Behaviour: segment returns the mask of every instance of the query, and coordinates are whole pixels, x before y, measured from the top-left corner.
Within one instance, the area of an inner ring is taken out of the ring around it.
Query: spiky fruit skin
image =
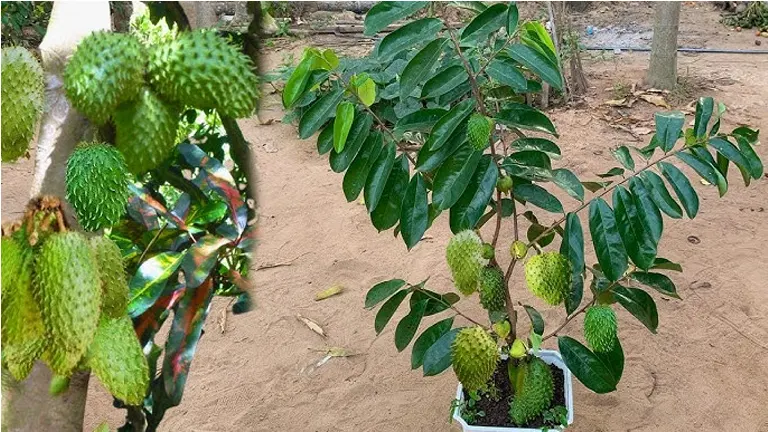
[[[478,113],[473,113],[468,120],[467,129],[467,135],[470,145],[476,150],[481,151],[488,147],[492,128],[492,120]]]
[[[102,295],[98,266],[88,240],[81,234],[72,231],[51,235],[40,248],[36,262],[36,295],[41,308],[44,323],[50,339],[46,358],[52,371],[59,375],[68,376],[74,370],[93,338],[99,321]]]
[[[149,368],[130,318],[125,314],[123,317],[114,319],[105,317],[101,319],[93,341],[88,350],[87,357],[87,365],[111,394],[118,399],[129,405],[141,405],[149,384]]]
[[[545,362],[537,357],[532,357],[530,361],[523,365],[523,374],[518,376],[515,388],[515,393],[510,412],[510,416],[517,425],[523,426],[541,414],[551,403],[554,393],[554,383],[550,368]]]
[[[472,392],[483,388],[493,375],[499,360],[499,353],[496,343],[490,335],[480,327],[476,326],[462,329],[458,333],[451,347],[452,367],[458,379],[467,391]]]
[[[49,394],[56,396],[64,392],[69,388],[70,382],[70,378],[65,376],[54,375],[51,379],[49,387]]]
[[[547,303],[554,306],[562,303],[570,291],[571,283],[571,268],[568,259],[562,254],[555,252],[547,252],[535,256],[529,259],[525,266],[525,277],[529,290],[535,295],[543,300]]]
[[[90,243],[98,264],[103,293],[102,304],[102,314],[112,318],[117,318],[126,314],[126,310],[129,298],[129,288],[126,279],[124,266],[121,252],[118,246],[110,239],[104,236],[99,236],[90,238]]]
[[[471,295],[477,288],[479,275],[481,268],[488,264],[488,259],[483,258],[483,243],[480,237],[472,230],[465,230],[452,237],[447,246],[446,251],[446,258],[450,269],[452,273],[455,285],[460,292],[465,295]]]
[[[515,240],[510,247],[510,252],[511,256],[517,259],[523,259],[527,254],[527,246],[525,242],[519,240]]]
[[[493,259],[495,255],[495,251],[492,245],[488,243],[484,243],[483,245],[482,256],[483,259],[489,259],[487,260]]]
[[[148,69],[151,85],[168,100],[202,109],[215,108],[220,114],[236,118],[248,117],[254,111],[258,88],[258,79],[252,71],[250,59],[214,32],[201,30],[181,34],[171,42],[157,46],[151,51]]]
[[[482,269],[480,273],[478,290],[481,303],[484,308],[489,311],[502,311],[505,309],[506,301],[504,278],[504,274],[501,269],[496,266],[490,266]]]
[[[138,95],[143,83],[145,57],[141,44],[133,35],[113,33],[104,31],[97,31],[84,38],[78,45],[64,71],[64,87],[67,97],[78,111],[97,124],[105,123],[119,104],[135,99]]]
[[[586,340],[595,352],[610,352],[614,347],[617,337],[617,318],[613,309],[608,305],[595,305],[587,308],[584,320],[584,335]]]
[[[506,193],[512,190],[513,185],[513,181],[511,177],[507,176],[503,176],[498,179],[497,184],[497,189],[502,193]]]
[[[114,114],[116,129],[116,145],[119,151],[124,155],[127,166],[131,173],[140,174],[157,167],[171,155],[176,144],[176,140],[180,111],[175,105],[167,104],[149,89],[144,88],[137,100],[120,106]]]
[[[71,155],[67,161],[67,166],[65,178],[66,188],[66,198],[72,205],[76,213],[78,221],[85,231],[93,231],[115,225],[125,213],[129,194],[128,186],[129,182],[127,169],[123,155],[113,146],[100,143],[81,143]]]
[[[1,68],[2,80],[0,90],[1,96],[0,100],[2,140],[1,145],[2,162],[10,162],[14,161],[26,153],[28,146],[34,135],[35,129],[44,107],[44,84],[43,71],[39,63],[29,51],[21,47],[2,48]]]

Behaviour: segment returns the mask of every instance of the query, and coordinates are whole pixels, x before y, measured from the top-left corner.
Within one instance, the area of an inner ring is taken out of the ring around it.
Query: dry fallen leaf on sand
[[[314,321],[301,315],[297,313],[296,318],[308,327],[308,328],[322,337],[327,337],[326,333],[320,325]]]
[[[671,109],[671,107],[664,98],[663,96],[652,94],[643,94],[638,97],[643,100],[654,105],[668,109]]]
[[[647,135],[653,132],[654,131],[650,128],[646,127],[632,127],[631,129],[633,133],[637,134],[638,135]]]
[[[341,293],[343,292],[344,288],[340,285],[336,284],[320,292],[315,295],[315,300],[320,301]]]

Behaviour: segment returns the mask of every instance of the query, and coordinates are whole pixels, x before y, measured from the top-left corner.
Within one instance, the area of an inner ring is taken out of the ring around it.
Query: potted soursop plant
[[[595,181],[582,181],[573,171],[553,166],[564,155],[554,140],[559,132],[546,114],[525,103],[529,95],[540,91],[544,82],[556,90],[564,86],[554,46],[545,28],[538,22],[519,23],[515,4],[495,4],[482,10],[462,29],[453,29],[437,17],[423,15],[428,2],[382,2],[371,8],[365,19],[365,34],[372,35],[401,19],[408,23],[383,37],[368,56],[357,59],[340,58],[331,50],[307,49],[297,67],[286,75],[281,99],[288,112],[285,121],[297,121],[300,139],[316,137],[319,154],[328,155],[331,170],[343,175],[342,190],[350,203],[361,196],[374,226],[380,231],[393,229],[409,250],[417,245],[434,221],[446,212],[453,236],[446,246],[446,260],[457,292],[440,293],[428,288],[428,280],[410,283],[398,278],[382,281],[367,291],[365,308],[379,307],[373,327],[380,334],[400,308],[407,310],[394,329],[395,347],[401,352],[412,344],[411,365],[430,377],[452,368],[460,382],[451,413],[466,431],[518,431],[564,428],[573,421],[572,375],[596,394],[614,391],[621,377],[625,358],[618,334],[617,309],[623,308],[655,334],[660,319],[652,293],[679,299],[673,280],[662,272],[683,270],[680,265],[662,257],[659,249],[665,218],[695,218],[700,202],[688,176],[703,178],[723,195],[728,190],[727,167],[735,165],[747,185],[763,176],[763,165],[753,148],[759,132],[743,125],[727,133],[720,128],[725,107],[706,97],[698,101],[692,129],[681,112],[656,113],[656,133],[645,147],[620,146],[612,151],[617,163]],[[547,329],[539,307],[564,308],[565,319]],[[480,302],[488,317],[471,317],[460,309],[460,300]],[[427,327],[418,334],[427,316],[449,315]],[[538,299],[530,305],[522,303],[525,288]],[[513,283],[514,270],[524,272],[524,286]],[[587,263],[585,248],[593,248],[598,262]],[[581,333],[586,344],[564,333],[567,329]],[[565,203],[551,192],[559,188],[571,202]],[[540,349],[544,343],[557,340],[557,350]],[[502,220],[511,219],[512,230],[502,229]]]

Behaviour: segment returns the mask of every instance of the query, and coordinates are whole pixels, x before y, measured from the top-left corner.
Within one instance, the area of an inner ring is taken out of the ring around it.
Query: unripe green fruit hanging
[[[482,268],[480,273],[478,290],[481,303],[484,308],[489,311],[504,311],[506,303],[506,293],[505,295],[506,286],[504,282],[504,274],[501,269],[496,266]]]
[[[563,302],[566,296],[570,293],[571,283],[571,266],[566,256],[556,252],[547,252],[535,256],[529,259],[525,266],[525,276],[528,288],[535,295],[551,305],[557,305]]]
[[[513,189],[513,181],[511,177],[507,176],[501,176],[497,181],[497,189],[502,193],[506,193]]]
[[[483,258],[483,243],[479,236],[472,230],[465,230],[457,234],[451,238],[446,249],[446,258],[450,269],[452,273],[455,285],[460,292],[465,295],[470,295],[476,290],[480,271],[482,267],[488,263],[488,259]]]
[[[49,393],[53,396],[57,396],[64,392],[69,388],[70,382],[70,378],[67,376],[54,375],[51,379],[49,387]]]
[[[125,213],[129,194],[128,185],[129,179],[126,165],[122,154],[114,147],[107,144],[93,143],[80,143],[68,160],[65,180],[67,193],[66,197],[76,211],[78,221],[85,231],[93,231],[115,225]]]
[[[480,327],[476,326],[462,329],[458,333],[451,347],[452,367],[458,379],[467,391],[472,392],[483,388],[493,375],[499,360],[499,353],[496,343],[490,335]]]
[[[171,42],[157,46],[151,51],[148,69],[151,85],[167,100],[201,109],[215,108],[222,115],[236,118],[249,117],[254,110],[259,86],[257,77],[251,70],[251,60],[213,31],[198,30],[182,33]]]
[[[481,151],[488,147],[489,145],[491,133],[493,126],[493,120],[478,113],[473,113],[470,117],[467,124],[467,135],[469,143],[476,150]]]
[[[522,365],[518,374],[515,385],[515,392],[510,411],[510,416],[515,424],[520,425],[526,425],[532,420],[540,415],[551,403],[554,393],[554,386],[553,379],[550,368],[544,361],[537,357],[531,357],[530,361]]]
[[[489,260],[494,258],[495,254],[495,250],[491,244],[487,243],[483,243],[482,258],[487,259]]]
[[[103,292],[102,307],[102,315],[112,318],[117,318],[126,314],[126,310],[129,299],[129,289],[125,274],[121,251],[117,245],[110,239],[104,236],[90,238],[90,243],[95,255],[100,271],[99,270]]]
[[[595,352],[611,352],[617,339],[617,318],[615,313],[609,305],[595,305],[587,308],[584,320],[584,335],[586,340]]]
[[[119,104],[136,98],[143,84],[144,69],[146,56],[140,43],[134,35],[97,31],[84,38],[78,45],[64,71],[64,88],[68,98],[76,109],[96,124],[103,124],[108,120]]]
[[[44,107],[44,84],[43,71],[39,63],[29,51],[21,47],[2,48],[1,69],[2,80],[0,91],[2,141],[1,146],[2,162],[12,162],[25,154],[35,132],[35,128],[39,120]]]
[[[527,250],[528,248],[525,242],[519,240],[515,240],[510,247],[510,252],[511,256],[517,259],[523,259],[527,254]]]

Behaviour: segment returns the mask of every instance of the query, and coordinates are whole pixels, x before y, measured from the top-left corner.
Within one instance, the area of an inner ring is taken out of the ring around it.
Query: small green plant
[[[623,80],[619,80],[614,83],[611,90],[612,95],[613,99],[617,99],[617,100],[625,98],[632,95],[632,89],[630,84]]]
[[[561,405],[557,405],[543,412],[542,415],[545,422],[557,425],[564,427],[568,425],[568,413],[567,408]],[[550,430],[547,426],[542,427],[542,432],[547,432]]]
[[[475,423],[479,417],[485,417],[485,412],[481,410],[478,410],[477,405],[480,399],[478,392],[470,392],[469,397],[465,400],[453,399],[451,406],[451,420],[453,413],[457,407],[464,420],[471,424]]]

